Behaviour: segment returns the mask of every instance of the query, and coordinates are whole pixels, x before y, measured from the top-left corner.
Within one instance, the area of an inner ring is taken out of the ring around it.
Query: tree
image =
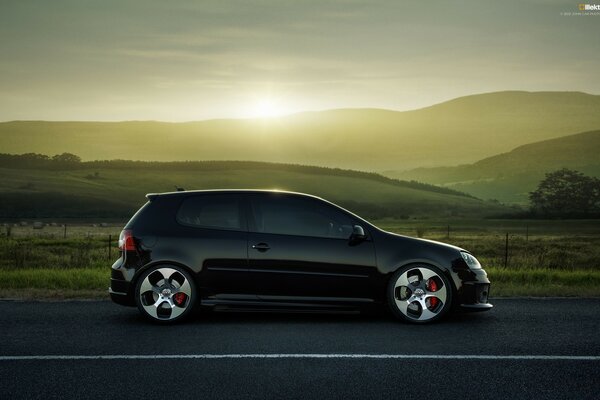
[[[588,217],[600,215],[600,180],[596,178],[587,176],[577,171],[564,168],[553,172],[547,173],[545,177],[540,183],[535,191],[531,192],[529,196],[532,212],[536,214],[548,217]]]
[[[52,159],[53,161],[66,164],[73,164],[80,163],[82,159],[78,156],[74,154],[70,153],[61,153],[63,154],[53,156]]]

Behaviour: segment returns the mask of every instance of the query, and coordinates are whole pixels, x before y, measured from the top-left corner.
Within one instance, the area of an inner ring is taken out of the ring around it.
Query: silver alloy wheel
[[[176,269],[167,267],[162,267],[154,270],[145,277],[140,285],[138,294],[139,300],[141,306],[149,316],[157,320],[167,321],[175,319],[184,313],[192,304],[192,288],[186,276]]]
[[[445,281],[438,273],[426,267],[416,267],[405,270],[395,281],[393,290],[395,304],[399,312],[408,319],[423,322],[431,320],[440,314],[444,308],[448,299],[448,293]]]

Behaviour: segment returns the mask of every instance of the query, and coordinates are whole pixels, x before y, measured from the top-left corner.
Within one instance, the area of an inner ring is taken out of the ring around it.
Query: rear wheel
[[[442,317],[450,309],[452,301],[452,291],[451,284],[442,271],[431,265],[410,265],[402,268],[393,275],[388,287],[388,303],[395,316],[403,320],[415,323],[426,323],[435,321]]]
[[[196,300],[196,290],[194,282],[189,273],[182,268],[175,266],[156,266],[143,273],[137,281],[135,298],[138,308],[143,315],[153,321],[163,323],[171,323],[183,320],[189,315],[194,307]]]

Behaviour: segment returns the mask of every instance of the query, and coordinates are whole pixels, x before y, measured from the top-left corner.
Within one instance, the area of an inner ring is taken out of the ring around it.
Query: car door
[[[198,280],[203,299],[208,298],[215,301],[231,299],[257,299],[248,283],[247,243],[248,237],[247,224],[243,199],[238,193],[229,194],[206,194],[189,196],[184,199],[176,215],[177,222],[181,227],[179,241],[179,247],[185,249],[189,262],[198,273]]]
[[[323,299],[357,301],[373,298],[368,279],[375,273],[376,267],[374,247],[371,239],[355,242],[349,240],[356,221],[349,214],[330,204],[311,197],[276,193],[265,193],[250,196],[249,241],[248,255],[251,284],[260,298],[270,300],[319,302]]]

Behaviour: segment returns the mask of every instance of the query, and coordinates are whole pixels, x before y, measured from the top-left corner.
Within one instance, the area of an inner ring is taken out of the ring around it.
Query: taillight
[[[136,250],[135,244],[132,231],[128,229],[121,231],[119,238],[118,246],[121,251],[132,251]]]

